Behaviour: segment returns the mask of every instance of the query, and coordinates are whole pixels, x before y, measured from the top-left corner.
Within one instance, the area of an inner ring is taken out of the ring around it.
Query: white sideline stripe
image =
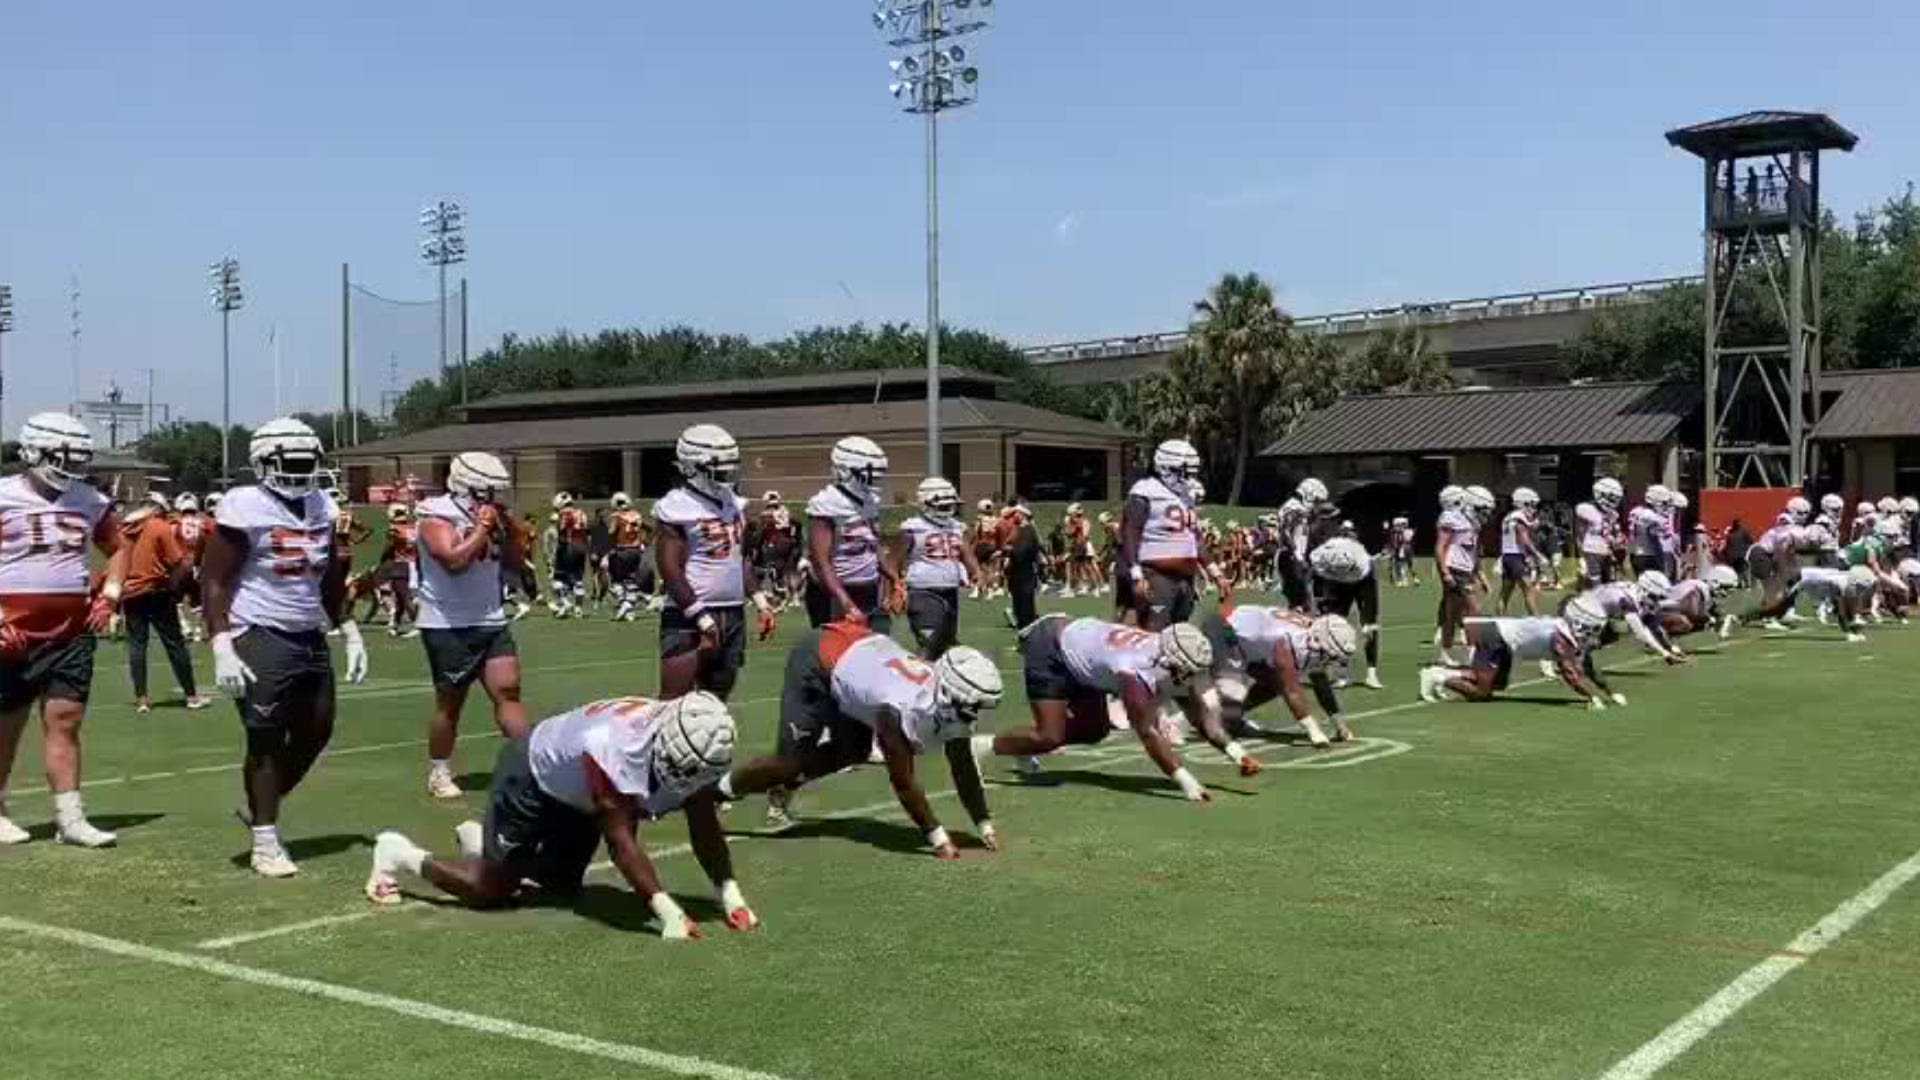
[[[1601,1080],[1646,1080],[1662,1070],[1786,976],[1838,940],[1920,875],[1920,851],[1879,877],[1865,889],[1846,900],[1772,956],[1748,969],[1718,992],[1602,1075]]]
[[[207,950],[220,950],[271,938],[342,923],[357,922],[373,914],[369,909],[346,914],[316,918],[263,930],[210,939],[196,943],[193,948]]]
[[[0,930],[114,955],[393,1014],[486,1035],[518,1040],[585,1056],[711,1080],[779,1080],[774,1076],[714,1062],[540,1027],[403,998],[235,964],[211,958],[181,953],[90,933],[0,916]]]

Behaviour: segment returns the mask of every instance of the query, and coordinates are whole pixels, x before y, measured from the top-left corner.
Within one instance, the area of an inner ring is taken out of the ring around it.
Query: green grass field
[[[1598,1077],[1763,960],[1788,968],[1814,950],[1787,944],[1920,848],[1913,765],[1920,633],[1889,626],[1848,647],[1828,628],[1699,645],[1697,664],[1663,670],[1618,646],[1605,657],[1630,707],[1592,715],[1556,685],[1520,685],[1497,705],[1417,704],[1413,687],[1434,608],[1431,592],[1387,590],[1384,690],[1346,693],[1363,746],[1331,755],[1268,745],[1269,772],[1245,781],[1203,746],[1188,751],[1217,800],[1195,808],[1159,780],[1130,738],[1050,761],[1045,783],[1003,782],[988,791],[1008,847],[937,864],[897,812],[878,769],[836,776],[802,797],[805,825],[762,837],[757,799],[731,811],[736,865],[766,928],[749,936],[720,930],[695,861],[668,853],[661,870],[712,936],[680,945],[653,936],[645,906],[600,872],[583,908],[474,913],[425,899],[373,911],[359,895],[374,832],[398,827],[445,852],[457,821],[480,814],[496,741],[484,708],[472,708],[460,754],[467,804],[436,804],[424,794],[425,666],[418,642],[371,637],[374,680],[343,692],[334,752],[290,800],[282,823],[303,874],[273,883],[245,871],[234,711],[132,713],[122,650],[103,646],[87,735],[90,812],[122,836],[116,851],[66,850],[47,840],[36,741],[23,753],[11,809],[40,839],[0,853],[0,1077],[581,1077],[673,1075],[817,1077]],[[1896,891],[1849,933],[1728,1017],[1660,1074],[1696,1078],[1920,1076],[1920,890]],[[536,716],[602,696],[655,689],[655,627],[552,622],[537,614],[517,629]],[[780,661],[801,623],[792,613],[776,642],[756,648],[735,701],[749,752],[772,745]],[[964,638],[1014,664],[996,606],[967,605]],[[679,849],[685,830],[674,819],[647,831],[650,848]],[[1025,722],[1016,671],[998,726]],[[939,760],[922,763],[930,792],[950,788]],[[956,800],[935,801],[950,828],[966,824]]]

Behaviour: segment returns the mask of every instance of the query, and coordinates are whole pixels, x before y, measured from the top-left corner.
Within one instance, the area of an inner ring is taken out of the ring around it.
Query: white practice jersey
[[[1759,551],[1771,554],[1777,554],[1792,548],[1792,538],[1796,527],[1788,525],[1776,525],[1767,530],[1753,542],[1749,551]]]
[[[1147,511],[1136,557],[1143,563],[1166,560],[1197,559],[1199,554],[1196,513],[1189,488],[1184,484],[1175,489],[1156,477],[1138,480],[1129,491],[1129,498],[1144,499]]]
[[[1792,527],[1788,535],[1794,550],[1809,554],[1827,554],[1839,551],[1838,536],[1823,523],[1817,521],[1806,525]]]
[[[1296,614],[1281,608],[1249,605],[1235,607],[1226,617],[1247,662],[1270,665],[1283,643],[1289,650],[1296,670],[1304,676],[1325,666],[1320,656],[1310,645],[1310,635],[1306,621]]]
[[[1579,533],[1579,549],[1583,554],[1604,555],[1610,554],[1613,534],[1618,522],[1614,515],[1589,502],[1582,502],[1575,509],[1576,526]]]
[[[1503,517],[1501,533],[1501,555],[1530,555],[1531,547],[1530,537],[1532,524],[1525,511],[1513,510]]]
[[[287,632],[320,630],[327,622],[320,586],[331,556],[337,508],[323,491],[315,490],[289,501],[259,486],[245,486],[230,490],[216,511],[217,525],[245,534],[247,549],[233,591],[230,619],[235,634],[251,626],[263,626]]]
[[[590,756],[622,793],[634,797],[645,815],[658,818],[679,808],[692,791],[679,791],[659,783],[651,769],[632,771],[626,763],[646,760],[663,719],[672,714],[665,703],[639,698],[596,701],[540,722],[529,738],[529,763],[536,782],[545,793],[575,810],[592,814],[594,807],[583,762]]]
[[[425,629],[505,626],[501,566],[497,552],[490,549],[486,559],[473,561],[460,573],[451,572],[428,552],[423,538],[416,537],[417,566],[413,575],[415,594],[420,605],[416,625]],[[414,512],[419,523],[437,519],[450,523],[457,539],[475,527],[475,518],[451,496],[441,495],[420,502]]]
[[[1643,592],[1629,583],[1616,582],[1596,586],[1583,594],[1594,601],[1610,618],[1624,618],[1629,615],[1639,617],[1643,612]]]
[[[1133,678],[1157,695],[1163,688],[1166,673],[1158,666],[1159,650],[1158,635],[1096,618],[1088,617],[1074,620],[1061,629],[1060,648],[1065,664],[1082,686],[1116,695],[1127,678]]]
[[[1694,618],[1703,618],[1713,613],[1716,607],[1711,588],[1706,581],[1696,578],[1689,578],[1675,583],[1669,593],[1659,604],[1659,610],[1679,613]]]
[[[684,486],[677,487],[655,502],[652,513],[656,523],[677,527],[685,534],[687,547],[686,578],[700,608],[726,608],[743,606],[746,599],[742,540],[746,518],[737,496],[729,490],[719,502]],[[668,591],[668,607],[677,606]]]
[[[1579,640],[1564,620],[1553,616],[1534,616],[1530,617],[1502,617],[1489,620],[1500,635],[1515,659],[1521,661],[1537,661],[1553,657],[1558,647],[1562,645],[1578,650]]]
[[[1629,549],[1631,553],[1645,557],[1657,557],[1667,549],[1663,537],[1667,527],[1667,515],[1643,504],[1634,508],[1629,515]]]
[[[956,589],[968,584],[966,567],[960,556],[965,543],[965,527],[957,518],[939,522],[921,514],[908,519],[899,527],[906,544],[907,560],[905,583],[910,588],[937,589]]]
[[[1846,590],[1848,574],[1846,570],[1826,567],[1806,567],[1801,570],[1799,579],[1793,590],[1796,594],[1809,597],[1821,602],[1838,603]]]
[[[830,671],[830,684],[838,712],[873,729],[883,712],[890,710],[898,716],[904,733],[917,754],[941,748],[948,740],[970,737],[972,728],[938,705],[937,684],[934,669],[885,635],[871,634],[856,641],[838,656]]]
[[[809,500],[806,510],[809,517],[827,519],[833,523],[832,568],[842,584],[863,584],[876,581],[879,576],[879,507],[877,498],[858,499],[841,485],[833,484],[824,488]]]
[[[1311,512],[1306,504],[1295,498],[1289,500],[1281,506],[1278,514],[1282,530],[1282,543],[1296,560],[1306,560],[1309,553]]]
[[[54,500],[45,499],[24,474],[0,479],[0,595],[84,595],[91,591],[87,549],[101,520],[109,511],[111,501],[88,483],[72,482]]]
[[[1479,530],[1471,518],[1463,511],[1449,510],[1441,514],[1437,523],[1437,529],[1440,534],[1440,542],[1447,545],[1446,568],[1453,571],[1471,573],[1477,566],[1477,549]]]

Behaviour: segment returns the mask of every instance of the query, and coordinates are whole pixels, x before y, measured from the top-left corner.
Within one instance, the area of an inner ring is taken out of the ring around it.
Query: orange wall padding
[[[1736,517],[1740,518],[1752,536],[1757,537],[1771,527],[1776,517],[1785,507],[1787,500],[1803,493],[1797,488],[1740,488],[1736,489],[1702,489],[1700,500],[1699,520],[1716,534],[1730,526]]]

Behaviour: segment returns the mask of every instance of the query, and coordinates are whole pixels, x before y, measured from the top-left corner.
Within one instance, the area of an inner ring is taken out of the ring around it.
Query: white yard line
[[[374,914],[373,909],[367,908],[351,913],[315,918],[262,930],[215,938],[195,943],[194,948],[205,950],[222,950],[275,937],[338,924],[357,922]]]
[[[1915,854],[1883,874],[1865,889],[1845,901],[1773,955],[1746,970],[1710,998],[1604,1073],[1600,1080],[1647,1080],[1661,1071],[1785,977],[1838,940],[1920,875],[1920,853]]]
[[[112,955],[378,1011],[489,1036],[512,1039],[580,1055],[687,1076],[727,1080],[779,1080],[774,1076],[694,1057],[608,1041],[408,999],[240,965],[198,955],[177,952],[85,932],[0,916],[0,931]]]

